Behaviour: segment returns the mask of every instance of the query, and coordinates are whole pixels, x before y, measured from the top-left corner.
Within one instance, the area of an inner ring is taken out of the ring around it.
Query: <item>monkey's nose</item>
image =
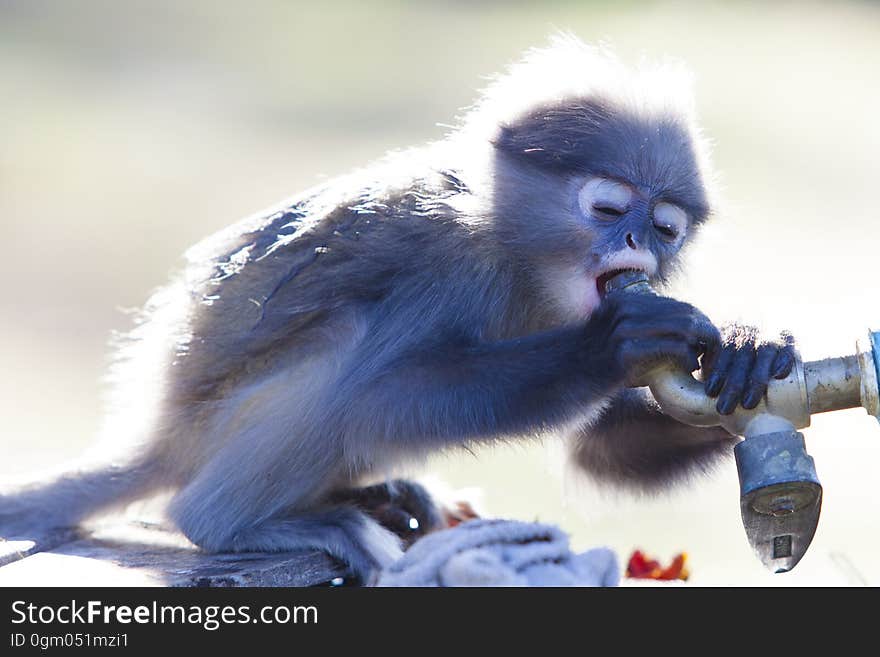
[[[627,233],[626,238],[626,243],[631,249],[636,250],[639,248],[632,233]]]

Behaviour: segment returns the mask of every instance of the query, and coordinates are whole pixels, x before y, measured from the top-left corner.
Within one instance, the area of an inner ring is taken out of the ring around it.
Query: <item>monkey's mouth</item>
[[[625,272],[646,273],[644,270],[633,268],[622,268],[611,270],[602,274],[596,278],[596,286],[598,294],[601,299],[605,297],[607,283],[616,276]]]

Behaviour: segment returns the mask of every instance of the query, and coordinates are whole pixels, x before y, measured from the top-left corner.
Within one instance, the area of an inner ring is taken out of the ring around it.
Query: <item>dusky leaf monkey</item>
[[[720,428],[693,428],[661,414],[647,391],[625,385],[645,365],[663,358],[702,374],[722,413],[758,404],[770,378],[787,376],[794,362],[791,339],[762,340],[754,330],[737,326],[722,333],[695,307],[665,296],[604,294],[604,281],[623,269],[643,270],[660,287],[711,212],[711,175],[705,142],[696,126],[684,75],[662,66],[626,67],[608,53],[563,35],[527,55],[494,81],[446,138],[320,185],[271,210],[243,220],[190,249],[181,275],[149,300],[137,326],[121,342],[115,367],[113,438],[128,446],[121,460],[63,474],[53,481],[6,492],[0,499],[0,535],[27,535],[42,527],[75,524],[103,510],[161,490],[173,491],[167,516],[195,544],[210,551],[268,551],[317,547],[346,562],[364,580],[400,555],[400,540],[369,510],[398,503],[415,514],[426,531],[439,518],[419,486],[400,481],[358,490],[390,466],[440,450],[552,432],[573,437],[575,461],[598,479],[643,488],[663,488],[729,452],[735,439]]]

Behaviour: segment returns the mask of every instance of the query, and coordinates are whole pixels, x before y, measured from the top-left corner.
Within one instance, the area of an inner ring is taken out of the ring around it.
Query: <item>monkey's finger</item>
[[[659,340],[631,342],[624,349],[623,360],[627,370],[631,372],[642,373],[649,369],[652,365],[666,361],[671,362],[689,372],[696,370],[699,366],[698,354],[694,348],[678,340],[670,339],[657,339]]]
[[[727,376],[727,372],[730,367],[736,353],[735,345],[729,344],[720,349],[711,361],[705,364],[703,370],[710,375],[706,379],[704,388],[709,397],[717,397],[723,388]]]
[[[705,344],[700,344],[699,347],[702,354],[701,363],[701,371],[704,379],[715,369],[720,355],[722,351],[722,343],[719,335],[717,339]]]
[[[711,322],[705,318],[696,325],[693,331],[693,335],[699,348],[699,352],[704,356],[704,360],[710,362],[716,359],[721,349],[722,345],[721,335],[717,327]]]
[[[747,386],[742,398],[742,406],[747,409],[751,409],[756,407],[766,392],[767,388],[767,383],[770,377],[770,370],[777,352],[773,345],[763,345],[758,348],[752,370],[749,376]]]
[[[696,319],[691,316],[649,318],[639,317],[623,321],[616,330],[617,335],[625,339],[635,339],[647,337],[664,337],[682,339],[696,346],[701,343],[707,345],[721,338],[714,326],[707,320]]]
[[[716,326],[706,317],[691,306],[680,303],[681,313],[662,316],[653,316],[646,322],[644,316],[632,319],[623,323],[619,330],[633,338],[637,338],[646,336],[675,338],[686,341],[701,354],[714,354],[721,346],[721,335]]]
[[[777,379],[783,379],[790,375],[793,368],[795,360],[794,354],[786,350],[782,350],[777,353],[773,363],[772,372],[772,376]]]
[[[783,332],[782,337],[784,345],[776,354],[771,370],[773,378],[784,379],[791,373],[795,360],[795,350],[793,337],[788,332]]]
[[[732,413],[741,399],[749,373],[753,368],[756,354],[752,345],[747,344],[737,350],[723,389],[719,395],[716,408],[723,416]]]

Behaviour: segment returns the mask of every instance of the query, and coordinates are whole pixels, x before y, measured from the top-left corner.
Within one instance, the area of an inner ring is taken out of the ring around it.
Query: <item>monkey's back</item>
[[[448,173],[424,171],[397,178],[395,185],[378,186],[369,171],[319,186],[271,210],[246,218],[188,250],[187,266],[176,282],[156,296],[133,342],[132,353],[148,351],[165,363],[149,362],[161,390],[146,438],[173,460],[191,448],[183,462],[200,462],[218,416],[229,415],[231,402],[242,390],[278,375],[298,374],[283,380],[293,407],[298,394],[291,381],[303,388],[316,385],[329,375],[324,365],[332,361],[338,370],[340,351],[356,347],[369,350],[373,361],[379,362],[384,351],[396,351],[403,341],[418,342],[433,334],[455,330],[450,321],[484,330],[480,317],[504,314],[498,303],[486,299],[487,290],[506,288],[493,282],[500,272],[483,254],[475,258],[480,235],[444,209],[447,198],[465,193]],[[304,363],[318,364],[320,370],[304,368]]]

